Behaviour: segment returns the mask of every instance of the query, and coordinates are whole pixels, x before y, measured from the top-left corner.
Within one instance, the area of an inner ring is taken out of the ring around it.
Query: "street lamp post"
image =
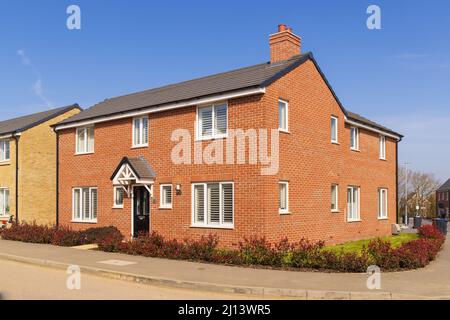
[[[405,199],[406,197],[405,204],[405,225],[407,226],[409,225],[408,220],[408,184],[408,165],[412,163],[409,162],[405,162],[405,169],[406,173],[405,184]]]

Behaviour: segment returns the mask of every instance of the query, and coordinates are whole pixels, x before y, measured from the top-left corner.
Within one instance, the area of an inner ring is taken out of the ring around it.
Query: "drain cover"
[[[106,260],[104,261],[99,261],[98,263],[106,264],[110,265],[119,266],[126,266],[136,264],[136,262],[127,261],[121,260]]]

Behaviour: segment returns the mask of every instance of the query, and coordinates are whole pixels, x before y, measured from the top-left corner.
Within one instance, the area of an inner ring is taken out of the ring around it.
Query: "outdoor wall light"
[[[180,184],[176,184],[176,189],[175,187],[176,191],[176,195],[181,195],[181,185]]]

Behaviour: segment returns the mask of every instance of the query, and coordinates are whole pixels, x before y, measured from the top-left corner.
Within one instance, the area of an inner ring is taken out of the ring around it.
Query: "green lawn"
[[[363,246],[367,246],[369,242],[374,239],[369,239],[365,240],[360,240],[332,246],[327,246],[323,249],[341,253],[343,249],[344,252],[353,252],[360,253],[363,247]],[[403,244],[413,240],[418,239],[418,234],[401,234],[399,235],[395,235],[391,236],[383,237],[381,239],[390,241],[394,248],[399,247]]]

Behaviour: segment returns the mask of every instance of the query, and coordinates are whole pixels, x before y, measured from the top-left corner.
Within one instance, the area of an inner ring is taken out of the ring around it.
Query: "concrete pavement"
[[[96,251],[77,250],[68,248],[0,240],[0,259],[65,269],[67,266],[75,264],[81,267],[82,272],[106,277],[143,283],[181,288],[193,288],[206,291],[228,293],[236,293],[266,297],[290,297],[304,299],[398,299],[404,298],[419,299],[450,299],[450,246],[448,238],[443,250],[435,261],[425,268],[419,270],[391,273],[382,273],[381,278],[382,290],[368,290],[366,284],[367,274],[354,274],[288,271],[246,268],[142,257]]]

